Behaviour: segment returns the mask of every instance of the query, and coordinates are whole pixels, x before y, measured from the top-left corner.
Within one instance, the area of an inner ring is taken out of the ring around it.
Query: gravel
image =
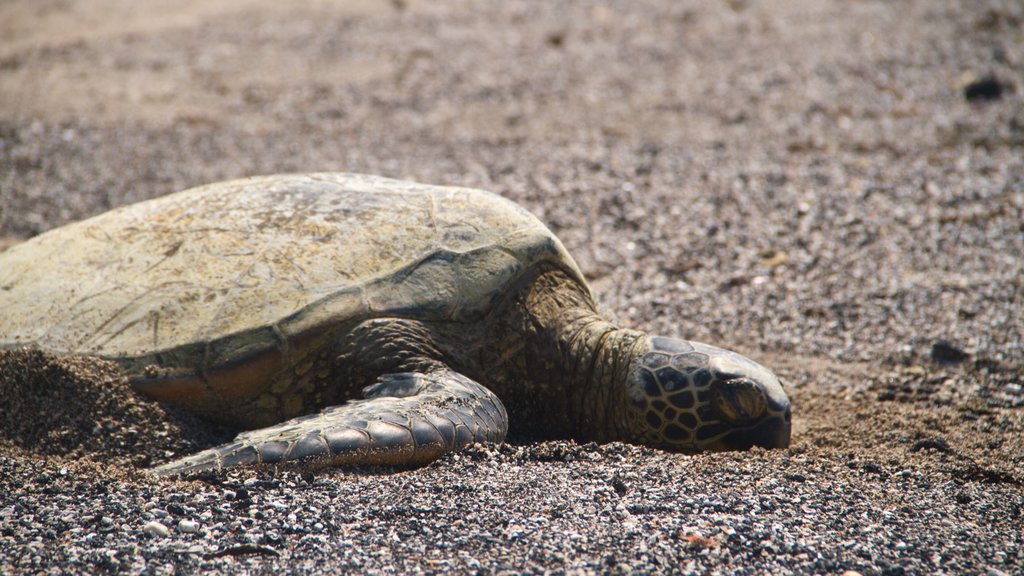
[[[0,351],[0,573],[424,573],[1019,574],[1024,565],[1024,6],[996,0],[640,2],[279,2],[247,0],[222,6],[191,0],[129,9],[117,0],[51,2],[8,0],[0,12],[0,247],[113,207],[211,181],[261,173],[342,170],[485,188],[519,201],[549,224],[575,256],[607,310],[628,326],[735,348],[778,370],[794,400],[794,442],[789,450],[682,456],[624,444],[580,445],[568,440],[481,446],[416,470],[241,470],[167,482],[148,478],[145,467],[225,440],[234,434],[135,395],[109,362],[26,351]]]

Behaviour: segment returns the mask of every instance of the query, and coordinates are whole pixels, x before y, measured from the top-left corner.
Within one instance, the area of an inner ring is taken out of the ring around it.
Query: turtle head
[[[636,441],[675,451],[714,451],[745,450],[755,446],[770,448],[786,448],[790,441],[790,402],[777,377],[764,367],[736,353],[700,343],[662,337],[641,339],[639,352],[631,363],[627,380],[628,408]]]

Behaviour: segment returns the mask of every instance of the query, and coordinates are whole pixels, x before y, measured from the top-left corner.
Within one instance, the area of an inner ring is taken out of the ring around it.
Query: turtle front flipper
[[[337,465],[371,465],[412,466],[426,464],[446,453],[456,451],[475,442],[501,442],[507,433],[508,417],[499,399],[484,386],[454,371],[444,369],[426,373],[410,372],[382,375],[376,383],[364,389],[366,399],[353,401],[265,428],[239,434],[234,441],[151,469],[156,476],[167,476],[260,463],[293,463],[316,468]]]

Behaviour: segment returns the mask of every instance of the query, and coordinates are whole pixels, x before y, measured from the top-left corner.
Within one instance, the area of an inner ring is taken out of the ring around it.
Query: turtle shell
[[[92,355],[118,360],[136,378],[169,383],[168,395],[152,389],[156,396],[174,396],[171,383],[189,379],[209,383],[211,373],[228,370],[257,376],[280,368],[281,358],[309,337],[372,317],[395,316],[433,321],[480,322],[499,300],[527,276],[546,265],[562,269],[585,285],[577,267],[553,233],[523,208],[496,195],[473,189],[430,186],[371,176],[326,173],[259,177],[208,185],[121,208],[43,234],[0,254],[0,347],[29,346],[64,353]],[[237,394],[253,394],[239,377]]]

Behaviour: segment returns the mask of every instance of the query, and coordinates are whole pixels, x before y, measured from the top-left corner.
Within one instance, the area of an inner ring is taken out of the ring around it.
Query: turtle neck
[[[533,383],[545,383],[543,392],[549,397],[552,406],[564,411],[569,424],[567,433],[576,439],[604,441],[628,439],[630,427],[625,415],[626,390],[624,385],[636,349],[646,337],[644,333],[619,327],[599,314],[588,290],[560,272],[549,272],[539,276],[525,288],[522,299],[532,337],[526,338],[527,372],[525,379]]]

